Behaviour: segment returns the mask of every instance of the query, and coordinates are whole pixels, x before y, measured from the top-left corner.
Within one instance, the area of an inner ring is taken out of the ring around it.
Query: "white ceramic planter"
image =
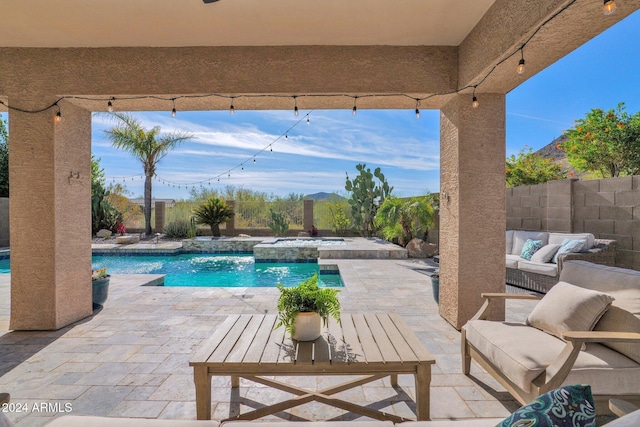
[[[313,341],[320,337],[322,332],[322,319],[318,313],[314,312],[303,312],[298,314],[294,322],[294,328],[295,332],[292,338],[299,341]]]

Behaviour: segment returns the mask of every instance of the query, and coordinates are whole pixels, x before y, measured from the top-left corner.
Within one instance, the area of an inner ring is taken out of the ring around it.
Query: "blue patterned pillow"
[[[527,239],[523,247],[520,257],[527,260],[531,260],[534,253],[544,246],[542,240],[537,240]]]
[[[560,254],[569,253],[575,253],[580,252],[583,247],[586,243],[586,240],[582,240],[564,239],[560,247],[554,256],[552,262],[557,264],[557,260]]]
[[[595,427],[595,410],[590,385],[572,385],[558,388],[540,396],[531,403],[520,408],[496,427],[514,427],[518,426],[535,427]]]

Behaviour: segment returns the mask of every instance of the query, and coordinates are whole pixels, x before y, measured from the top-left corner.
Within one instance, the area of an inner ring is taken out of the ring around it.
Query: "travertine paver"
[[[140,286],[148,279],[143,275],[112,275],[109,297],[103,309],[95,312],[93,317],[58,331],[8,332],[9,296],[9,276],[0,274],[0,391],[11,392],[13,402],[31,405],[43,403],[70,403],[74,414],[162,418],[167,419],[195,419],[195,402],[192,372],[188,362],[192,354],[229,313],[276,313],[277,288],[179,288]],[[432,368],[431,413],[433,418],[501,417],[519,406],[491,377],[474,364],[472,368],[473,379],[461,374],[460,349],[460,333],[441,318],[432,296],[429,278],[417,270],[427,267],[424,260],[329,260],[338,266],[346,285],[340,295],[344,313],[399,313],[437,360]],[[415,417],[414,384],[412,376],[399,376],[400,389],[391,388],[387,378],[344,392],[350,400],[402,416]],[[242,381],[240,389],[232,391],[228,379],[213,377],[212,416],[219,419],[231,416],[241,408],[246,411],[291,395],[268,392],[263,386]],[[354,420],[362,417],[320,404],[311,403],[266,418],[296,420]],[[29,412],[7,414],[19,426],[42,426],[59,412]],[[302,377],[289,379],[307,388],[320,389],[345,378]],[[509,320],[523,319],[533,303],[519,301],[507,304]]]

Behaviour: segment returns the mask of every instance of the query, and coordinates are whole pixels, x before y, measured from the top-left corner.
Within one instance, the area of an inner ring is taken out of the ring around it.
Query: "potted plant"
[[[107,267],[100,269],[96,270],[92,270],[92,297],[93,305],[94,309],[103,305],[107,298],[108,294],[108,290],[110,278],[110,275],[107,274]]]
[[[432,287],[433,295],[433,297],[436,303],[439,304],[439,268],[436,268],[430,275]]]
[[[331,316],[338,321],[340,320],[340,305],[337,295],[339,290],[330,288],[319,288],[317,273],[311,277],[301,282],[295,287],[285,287],[282,283],[276,286],[281,292],[278,302],[278,308],[279,322],[276,327],[284,326],[294,340],[303,341],[312,341],[321,336],[323,323],[326,327],[328,317]]]

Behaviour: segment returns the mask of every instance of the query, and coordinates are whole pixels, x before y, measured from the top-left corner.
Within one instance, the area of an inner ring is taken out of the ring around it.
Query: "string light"
[[[357,96],[355,96],[354,99],[354,105],[352,111],[352,115],[355,116],[356,116],[357,112]]]
[[[310,124],[310,120],[309,115],[307,115],[306,124],[308,125]]]
[[[299,110],[297,104],[297,96],[293,96],[294,102],[294,115],[297,117],[299,114]]]
[[[253,162],[255,165],[256,161],[255,157],[254,156]]]
[[[420,119],[420,113],[419,109],[420,101],[419,99],[416,99],[416,104],[415,113],[417,118]]]
[[[175,98],[172,99],[173,103],[173,107],[171,113],[172,118],[175,118],[176,116],[175,99]]]
[[[604,4],[603,8],[605,16],[609,16],[615,12],[617,7],[615,1],[613,0],[604,0]]]
[[[475,97],[475,93],[477,86],[474,86],[472,102],[472,107],[474,108],[478,108],[479,104],[479,102],[476,96]]]
[[[112,111],[113,113],[113,107],[112,100],[116,99],[112,97],[108,102],[107,105],[107,111],[111,113]]]
[[[54,123],[60,123],[62,119],[61,111],[60,108],[56,102],[55,106],[59,109],[58,110],[54,117]]]
[[[525,62],[523,53],[523,49],[521,48],[520,50],[521,54],[521,58],[516,69],[517,73],[520,75],[524,73],[525,69]]]
[[[229,110],[229,111],[231,115],[235,114],[235,110],[233,102],[234,98],[235,97],[231,97],[231,104]]]

